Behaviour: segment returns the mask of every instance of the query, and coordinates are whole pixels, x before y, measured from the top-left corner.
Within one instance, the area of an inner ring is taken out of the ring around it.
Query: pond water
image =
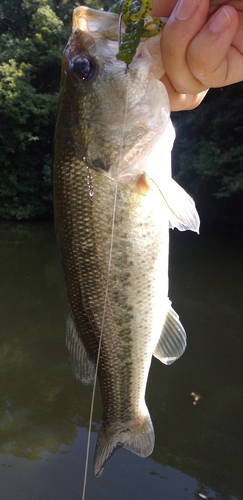
[[[242,368],[243,346],[243,273],[242,232],[198,235],[174,231],[171,236],[170,281],[170,296],[188,334],[188,347],[182,358],[167,368],[154,359],[151,366],[146,399],[155,426],[156,444],[152,457],[143,460],[125,450],[118,450],[107,465],[101,478],[94,478],[92,467],[97,427],[101,414],[100,397],[96,394],[86,495],[87,500],[193,500],[203,498],[223,500],[243,500],[243,375]],[[64,342],[65,314],[65,288],[52,224],[6,224],[0,225],[0,448],[0,500],[81,500],[91,394],[91,388],[83,386],[75,380],[68,365]],[[200,398],[196,403],[191,393],[199,394]]]

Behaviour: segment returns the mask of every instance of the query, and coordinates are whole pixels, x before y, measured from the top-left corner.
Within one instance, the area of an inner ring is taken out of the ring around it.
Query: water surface
[[[243,500],[243,381],[242,366],[243,344],[243,295],[242,278],[243,272],[242,233],[197,235],[174,231],[172,235],[170,267],[170,297],[188,333],[188,347],[183,357],[170,367],[163,366],[157,360],[153,360],[149,378],[146,399],[155,427],[156,443],[153,455],[147,459],[141,459],[125,450],[118,450],[108,463],[101,478],[93,478],[92,462],[101,410],[99,393],[95,402],[91,443],[91,456],[87,487],[87,500],[160,500],[194,500],[198,498],[225,500]],[[65,288],[52,224],[4,224],[0,225],[0,416],[0,499],[8,500],[80,500],[82,487],[91,393],[91,389],[76,382],[69,368],[64,344],[65,314]],[[195,405],[192,391],[201,397]]]

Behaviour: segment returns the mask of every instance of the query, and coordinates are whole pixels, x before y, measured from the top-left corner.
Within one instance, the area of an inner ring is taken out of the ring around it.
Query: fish
[[[100,476],[107,461],[118,448],[123,447],[143,458],[152,454],[155,439],[153,425],[145,400],[145,393],[152,355],[168,366],[183,354],[186,346],[186,333],[168,297],[168,270],[169,228],[198,231],[199,219],[193,199],[171,178],[171,150],[174,139],[174,131],[170,118],[170,106],[166,89],[159,79],[163,73],[159,47],[159,37],[141,42],[129,68],[116,58],[118,39],[118,15],[81,6],[74,10],[72,32],[63,53],[61,82],[56,126],[53,177],[53,193],[55,228],[67,288],[66,344],[71,368],[77,380],[86,384],[92,384],[97,370],[102,402],[102,417],[97,440],[94,461],[94,474]]]

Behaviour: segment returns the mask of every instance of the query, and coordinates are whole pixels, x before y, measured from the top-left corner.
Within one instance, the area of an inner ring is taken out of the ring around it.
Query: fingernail
[[[210,30],[214,32],[215,33],[221,33],[227,30],[231,23],[231,20],[229,15],[228,14],[226,9],[222,8],[214,15],[214,16],[210,22],[209,25]]]
[[[200,0],[179,0],[175,10],[175,17],[179,20],[185,20],[190,18],[194,13],[200,4]]]

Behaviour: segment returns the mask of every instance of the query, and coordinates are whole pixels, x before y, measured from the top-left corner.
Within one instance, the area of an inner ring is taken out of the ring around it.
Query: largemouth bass
[[[153,355],[164,363],[169,364],[181,356],[186,346],[186,334],[168,298],[168,262],[169,226],[198,231],[199,221],[194,202],[171,178],[170,155],[174,134],[170,119],[169,101],[165,88],[159,80],[163,72],[160,60],[158,38],[141,42],[128,72],[124,63],[116,59],[117,47],[118,18],[116,14],[79,7],[74,11],[73,30],[63,55],[62,75],[55,140],[54,187],[55,226],[66,281],[68,302],[66,341],[71,365],[77,380],[86,383],[93,383],[100,341],[100,352],[98,370],[103,409],[102,420],[98,436],[94,464],[95,475],[100,475],[107,460],[117,448],[122,446],[144,458],[152,453],[154,445],[153,425],[145,402],[146,383]]]

